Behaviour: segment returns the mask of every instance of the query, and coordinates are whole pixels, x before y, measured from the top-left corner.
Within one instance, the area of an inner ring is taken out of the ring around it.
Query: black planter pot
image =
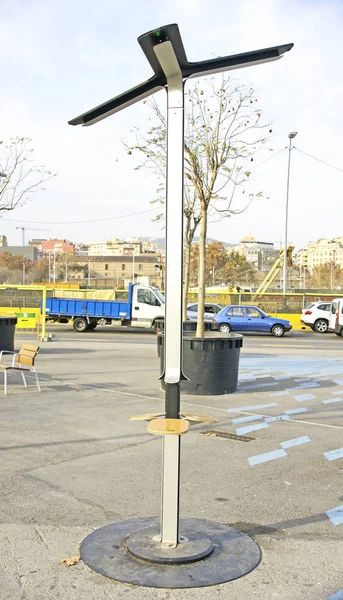
[[[162,342],[163,344],[162,338],[164,334],[164,326],[165,322],[163,318],[159,320],[156,320],[155,324],[157,335],[157,353],[158,357],[160,357]],[[195,334],[197,326],[197,321],[187,320],[189,321],[183,321],[183,333],[190,334]],[[206,322],[204,326],[205,331],[210,331],[213,324]]]
[[[0,317],[0,351],[5,350],[14,351],[14,345],[15,327],[17,323],[17,317]]]
[[[209,332],[207,336],[200,338],[186,335],[183,339],[183,373],[189,380],[181,380],[181,390],[182,394],[203,395],[220,395],[234,392],[237,388],[240,350],[243,344],[243,335],[230,333],[226,335]],[[163,350],[164,340],[164,335],[160,334],[161,341],[160,354],[161,373],[164,373],[164,354]],[[164,381],[161,380],[162,389],[165,389]]]

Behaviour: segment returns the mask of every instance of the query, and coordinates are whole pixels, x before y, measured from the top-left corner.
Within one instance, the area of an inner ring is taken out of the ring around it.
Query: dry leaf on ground
[[[62,564],[66,566],[71,566],[79,562],[80,561],[80,557],[78,554],[77,556],[73,556],[69,558],[66,558],[61,561]]]

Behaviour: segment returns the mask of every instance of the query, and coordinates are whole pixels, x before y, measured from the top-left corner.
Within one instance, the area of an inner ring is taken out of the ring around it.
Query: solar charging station
[[[187,433],[190,424],[214,420],[209,417],[181,413],[180,401],[180,383],[184,376],[182,372],[182,296],[183,274],[183,205],[184,167],[184,86],[188,79],[255,65],[277,60],[294,46],[289,44],[197,62],[188,62],[178,26],[172,23],[139,36],[138,41],[154,73],[150,79],[69,121],[71,125],[92,125],[155,93],[163,87],[167,92],[167,163],[166,196],[165,341],[165,369],[161,376],[165,383],[165,413],[142,415],[131,419],[148,421],[148,431],[163,438],[162,497],[161,517],[132,519],[111,524],[91,533],[81,544],[81,557],[90,568],[114,580],[151,587],[173,588],[202,587],[226,582],[245,575],[259,564],[261,556],[259,547],[253,539],[237,529],[202,519],[180,519],[179,507],[180,491],[180,463],[181,435]]]

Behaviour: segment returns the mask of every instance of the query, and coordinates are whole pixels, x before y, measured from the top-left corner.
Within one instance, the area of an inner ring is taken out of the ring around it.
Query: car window
[[[240,307],[232,307],[226,312],[227,316],[244,316],[244,312],[242,308]]]
[[[196,305],[192,305],[187,308],[188,311],[194,312],[198,312],[198,305],[194,304]]]
[[[331,306],[331,313],[334,314],[335,314],[337,309],[338,305],[337,303],[333,302]]]
[[[306,307],[305,310],[309,310],[310,308],[314,307],[314,303],[312,303]]]
[[[331,305],[332,304],[321,304],[317,306],[318,310],[330,311]]]
[[[150,290],[146,289],[139,289],[137,293],[137,302],[147,304],[153,306],[160,306],[160,302],[159,301],[156,297]]]
[[[250,307],[246,308],[246,313],[249,318],[254,318],[259,317],[259,318],[261,317],[261,313],[258,310],[254,308],[248,308]]]
[[[214,307],[211,305],[205,304],[204,306],[204,310],[205,312],[214,314]]]

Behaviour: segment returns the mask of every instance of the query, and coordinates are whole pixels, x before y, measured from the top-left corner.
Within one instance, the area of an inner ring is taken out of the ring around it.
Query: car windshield
[[[163,304],[165,303],[165,299],[163,295],[157,288],[153,288],[154,290],[154,292],[158,298],[161,302]]]

